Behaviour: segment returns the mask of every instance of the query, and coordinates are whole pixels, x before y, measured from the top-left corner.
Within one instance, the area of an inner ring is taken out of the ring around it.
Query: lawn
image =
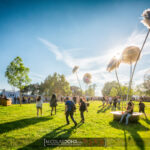
[[[36,109],[35,104],[23,104],[20,108],[20,105],[14,105],[6,107],[4,106],[0,106],[0,150],[7,149],[37,149],[37,147],[40,149],[52,149],[51,147],[45,148],[43,145],[43,139],[46,138],[89,138],[106,138],[107,143],[107,147],[92,147],[94,148],[88,147],[84,148],[74,147],[54,147],[53,149],[97,149],[97,150],[102,149],[146,149],[150,148],[150,103],[146,103],[146,112],[149,120],[146,120],[144,115],[141,116],[139,123],[131,123],[127,126],[123,124],[119,124],[117,121],[113,121],[113,117],[111,113],[111,107],[107,107],[103,108],[101,107],[102,103],[98,101],[90,102],[90,106],[88,108],[89,112],[85,112],[85,119],[86,119],[84,124],[79,123],[80,121],[80,116],[78,108],[74,116],[77,122],[78,122],[78,126],[74,128],[74,124],[70,121],[70,125],[66,126],[64,125],[66,124],[64,112],[64,103],[58,103],[57,114],[51,117],[50,114],[50,109],[49,104],[45,103],[43,105],[43,116],[38,118],[36,116]],[[138,111],[138,103],[135,103],[135,111]]]

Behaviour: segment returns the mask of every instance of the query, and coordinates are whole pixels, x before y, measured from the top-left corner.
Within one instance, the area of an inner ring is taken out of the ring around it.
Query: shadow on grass
[[[38,117],[40,118],[36,117],[32,117],[34,118],[28,118],[14,121],[1,124],[0,125],[0,134],[8,132],[14,130],[26,127],[30,125],[31,125],[41,122],[47,121],[53,118],[43,117]]]
[[[30,144],[25,146],[25,147],[18,149],[21,150],[29,150],[38,149],[42,150],[40,149],[45,149],[44,144],[44,139],[48,139],[46,140],[53,139],[68,139],[73,131],[75,129],[79,128],[82,124],[83,123],[79,123],[76,127],[74,126],[68,129],[64,129],[62,128],[68,125],[63,125],[55,129],[49,133],[45,135],[39,139],[34,142]],[[56,146],[50,147],[49,147],[50,149],[58,147],[57,144]]]
[[[104,113],[112,107],[110,106],[106,106],[108,107],[102,107],[99,111],[98,109],[97,113],[101,113],[99,112]]]
[[[143,140],[139,134],[138,135],[138,131],[147,131],[150,129],[146,127],[139,123],[129,124],[128,126],[121,124],[120,125],[118,121],[113,121],[109,123],[111,124],[110,125],[115,128],[118,129],[120,129],[124,131],[124,145],[126,150],[127,150],[127,145],[128,145],[127,141],[126,132],[127,130],[131,135],[136,144],[139,148],[139,149],[143,150],[145,149],[145,145]]]
[[[144,121],[148,124],[150,124],[150,120],[148,119],[143,118]]]

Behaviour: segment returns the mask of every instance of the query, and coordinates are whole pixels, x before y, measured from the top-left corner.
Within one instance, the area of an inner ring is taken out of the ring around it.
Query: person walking
[[[42,102],[43,104],[41,97],[42,96],[39,96],[36,101],[37,114],[37,117],[39,117],[39,109],[41,113],[41,117],[42,115]]]
[[[142,112],[145,116],[146,120],[147,118],[145,111],[145,105],[142,101],[142,98],[139,103],[139,112]]]
[[[133,108],[134,106],[131,101],[128,103],[128,104],[125,112],[122,116],[120,120],[120,122],[121,124],[123,120],[126,115],[126,125],[128,125],[128,121],[131,116],[133,112]]]
[[[57,95],[53,94],[51,100],[50,100],[51,114],[52,117],[53,113],[54,108],[55,110],[55,114],[56,116],[56,111],[57,101],[56,96]]]
[[[111,107],[112,101],[112,97],[109,97],[109,103]]]
[[[102,99],[103,107],[105,106],[105,99],[104,95]]]
[[[73,100],[73,101],[76,105],[77,99],[74,95]]]
[[[114,96],[113,102],[113,106],[116,111],[117,100],[116,96],[115,98]]]
[[[88,112],[86,103],[85,102],[81,97],[80,101],[80,105],[79,103],[80,107],[79,108],[81,117],[81,121],[83,124],[85,120],[84,117],[84,112],[87,111]]]
[[[66,99],[65,106],[65,112],[67,125],[70,124],[69,119],[68,120],[69,116],[70,116],[75,125],[76,126],[77,126],[77,122],[75,121],[73,116],[76,109],[76,107],[73,101],[69,100],[68,96]]]
[[[119,107],[120,105],[121,99],[119,95],[118,100],[118,102],[117,100]]]

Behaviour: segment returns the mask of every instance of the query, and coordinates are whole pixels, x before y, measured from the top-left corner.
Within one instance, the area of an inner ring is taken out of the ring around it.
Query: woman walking
[[[37,117],[39,117],[39,109],[41,113],[41,117],[42,115],[42,103],[43,103],[41,99],[41,96],[39,96],[36,101],[37,114]]]
[[[56,111],[57,101],[56,96],[57,95],[53,94],[51,100],[50,101],[51,113],[51,117],[54,109],[55,109],[55,114],[56,116]]]

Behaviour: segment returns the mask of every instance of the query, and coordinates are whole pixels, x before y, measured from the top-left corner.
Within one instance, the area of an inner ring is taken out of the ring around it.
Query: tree
[[[141,89],[145,91],[145,93],[144,91],[145,95],[150,96],[150,75],[148,74],[144,76],[144,78],[143,89]]]
[[[92,86],[91,84],[85,92],[85,95],[88,96],[95,96],[95,92],[96,84],[93,84]]]
[[[102,90],[102,94],[105,95],[109,96],[112,88],[116,88],[118,90],[118,94],[121,95],[120,91],[119,90],[119,86],[117,82],[115,81],[111,81],[113,82],[106,82],[104,85],[103,89]]]
[[[113,86],[110,92],[110,96],[114,97],[117,96],[118,96],[118,90],[115,88]]]
[[[69,87],[71,88],[72,94],[74,96],[79,95],[77,96],[82,96],[83,91],[82,91],[80,87],[74,86]]]
[[[120,91],[118,83],[114,81],[110,82],[106,82],[104,85],[104,86],[102,90],[102,94],[108,96],[112,96],[117,94],[117,96],[121,96],[121,91]],[[127,95],[128,91],[128,85],[121,85],[122,93],[123,98],[125,99]],[[131,89],[129,95],[131,97],[133,95],[134,91],[135,90]]]
[[[39,83],[34,83],[36,84],[29,84],[27,87],[26,85],[22,91],[23,93],[27,93],[33,95],[39,95],[40,94],[41,86]]]
[[[42,86],[43,86],[43,92],[44,90],[43,94],[49,96],[50,96],[54,93],[58,95],[65,95],[63,96],[71,95],[71,92],[70,85],[67,80],[66,80],[64,75],[59,75],[61,74],[54,73],[53,75],[49,75],[45,80]]]
[[[21,58],[20,57],[16,57],[8,66],[6,70],[5,75],[7,77],[8,81],[9,84],[13,86],[18,88],[20,91],[20,104],[21,106],[22,95],[21,97],[21,92],[24,88],[26,86],[31,82],[31,80],[28,75],[29,71],[29,68],[25,67]]]

